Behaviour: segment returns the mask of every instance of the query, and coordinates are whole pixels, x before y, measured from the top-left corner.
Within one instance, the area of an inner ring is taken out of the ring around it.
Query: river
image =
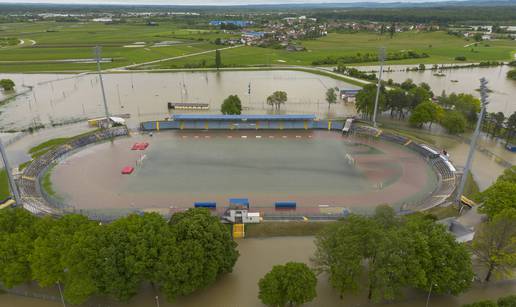
[[[295,261],[309,263],[315,249],[313,237],[278,237],[263,239],[245,239],[239,241],[239,247],[240,257],[232,273],[224,276],[212,286],[197,292],[190,296],[181,298],[172,303],[166,302],[165,298],[159,295],[159,306],[166,307],[185,307],[212,306],[216,307],[239,306],[263,306],[257,298],[258,292],[257,282],[264,275],[276,264],[283,264],[289,261]],[[516,281],[495,283],[487,285],[476,285],[468,292],[457,297],[451,296],[432,296],[429,306],[452,307],[475,301],[504,296],[516,292]],[[340,299],[338,294],[328,285],[327,276],[319,276],[317,288],[317,298],[312,302],[302,306],[374,306],[366,301],[367,293],[349,294]],[[143,287],[142,292],[127,304],[118,303],[108,299],[93,299],[82,306],[116,307],[156,306],[155,298],[157,294],[151,287]],[[61,303],[57,301],[47,301],[5,294],[0,296],[0,306],[33,307],[61,307]],[[419,291],[407,291],[404,299],[398,302],[390,303],[389,306],[400,307],[425,306],[426,298],[426,293]],[[58,293],[56,289],[52,291],[44,291],[44,293],[53,295],[58,299]]]

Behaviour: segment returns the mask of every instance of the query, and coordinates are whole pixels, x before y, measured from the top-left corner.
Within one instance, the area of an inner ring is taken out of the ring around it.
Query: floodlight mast
[[[20,194],[13,176],[5,149],[2,141],[0,139],[0,154],[2,158],[5,169],[8,177],[9,185],[15,201],[18,206],[22,205]]]
[[[385,49],[386,48],[382,47],[379,50],[378,57],[380,62],[379,79],[378,77],[377,89],[376,93],[374,109],[373,118],[373,125],[376,129],[377,125],[377,121],[376,121],[378,109],[379,97],[381,86],[382,77],[384,61],[385,59]]]
[[[470,147],[466,163],[464,168],[463,173],[456,195],[455,202],[460,204],[461,198],[463,194],[468,175],[470,171],[474,155],[478,138],[480,134],[481,125],[485,114],[488,103],[488,90],[487,85],[488,81],[484,78],[480,78],[480,83],[481,109],[477,123],[476,128],[474,132],[473,137],[470,144]]]
[[[101,47],[96,45],[95,50],[95,57],[97,66],[97,70],[100,82],[101,89],[104,106],[106,119],[107,126],[105,127],[109,128],[110,124],[110,117],[108,109],[107,101],[104,87],[102,74],[100,62],[101,60]]]

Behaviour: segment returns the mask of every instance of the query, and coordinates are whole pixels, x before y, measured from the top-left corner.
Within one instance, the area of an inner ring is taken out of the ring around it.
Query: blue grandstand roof
[[[314,115],[208,115],[186,114],[178,114],[172,116],[173,120],[210,120],[225,121],[223,120],[232,121],[261,120],[265,121],[284,120],[313,120],[317,117]]]

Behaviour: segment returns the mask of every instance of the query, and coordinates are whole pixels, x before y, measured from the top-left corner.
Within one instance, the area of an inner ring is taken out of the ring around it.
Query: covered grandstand
[[[245,129],[262,129],[281,130],[286,129],[306,130],[314,128],[315,115],[205,115],[183,114],[172,115],[171,120],[163,121],[155,121],[145,122],[141,124],[142,130],[155,130],[157,131],[171,129],[207,129],[205,130],[214,129],[228,130]]]

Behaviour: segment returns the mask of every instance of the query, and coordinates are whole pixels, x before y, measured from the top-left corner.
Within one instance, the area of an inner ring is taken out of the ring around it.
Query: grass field
[[[0,201],[10,196],[10,193],[8,180],[7,173],[4,169],[0,169]]]
[[[381,36],[371,33],[342,34],[332,33],[322,39],[299,42],[308,50],[301,52],[290,52],[283,50],[271,49],[256,47],[248,47],[222,51],[222,61],[225,66],[266,65],[311,65],[313,61],[323,59],[327,57],[350,56],[359,53],[376,53],[380,46],[385,46],[388,52],[396,52],[406,50],[411,50],[420,53],[427,53],[430,57],[426,58],[389,61],[390,64],[449,63],[455,63],[455,56],[465,56],[468,62],[476,62],[490,60],[512,60],[512,55],[516,50],[516,41],[501,40],[479,43],[477,47],[463,47],[470,43],[464,39],[441,32],[408,32],[397,34],[392,40],[387,36]],[[187,64],[197,64],[205,60],[208,66],[214,65],[214,57],[202,55],[162,63],[146,68],[169,68],[182,67]],[[364,66],[369,63],[359,63]]]
[[[130,23],[107,25],[100,23],[76,23],[38,22],[36,23],[24,23],[4,24],[0,25],[0,36],[17,38],[21,40],[23,44],[4,48],[0,48],[0,72],[62,71],[67,70],[74,70],[81,71],[95,69],[95,64],[73,63],[54,63],[50,61],[73,59],[85,59],[93,57],[93,48],[96,44],[103,46],[102,58],[112,58],[113,62],[103,64],[103,68],[111,68],[209,50],[218,47],[210,42],[218,37],[229,37],[230,35],[215,30],[179,29],[177,24],[169,23],[162,23],[158,26],[148,26],[143,23]],[[154,47],[154,44],[164,41],[175,43],[171,46],[159,47]],[[144,42],[143,47],[126,47],[137,42]]]
[[[106,69],[216,49],[221,47],[212,43],[217,38],[238,37],[238,34],[230,34],[217,30],[189,29],[187,25],[172,22],[160,22],[158,26],[147,26],[144,21],[106,25],[102,23],[56,22],[13,23],[0,25],[0,38],[20,39],[21,45],[0,47],[0,72],[82,71],[95,70],[94,63],[58,63],[54,61],[76,59],[87,59],[93,57],[93,48],[96,44],[103,46],[102,57],[114,59],[109,63],[105,63],[101,66]],[[343,34],[331,33],[327,36],[316,40],[299,41],[308,50],[301,52],[289,52],[284,50],[254,47],[247,47],[221,51],[224,66],[289,65],[310,66],[313,61],[331,57],[348,56],[360,53],[376,53],[380,46],[386,47],[388,52],[395,52],[406,50],[430,54],[429,58],[392,61],[391,64],[452,63],[456,56],[465,56],[467,61],[474,62],[490,60],[511,60],[516,49],[516,41],[499,40],[480,43],[475,47],[464,47],[472,42],[441,32],[410,32],[400,33],[391,38],[373,33],[361,33]],[[205,61],[207,66],[214,66],[214,54],[204,54],[160,63],[142,68],[180,68],[195,65]],[[154,47],[155,42],[174,41],[173,45],[162,47]],[[126,47],[138,42],[144,42],[143,47]]]

